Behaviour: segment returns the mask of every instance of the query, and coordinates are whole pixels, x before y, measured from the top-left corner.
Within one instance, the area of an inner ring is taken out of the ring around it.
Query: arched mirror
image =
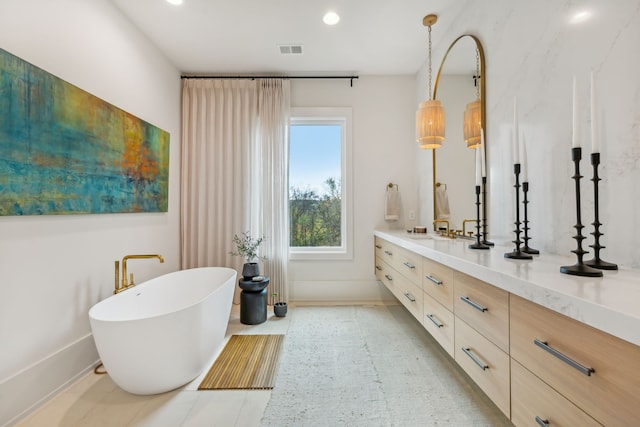
[[[446,137],[441,147],[433,150],[433,164],[434,230],[465,230],[467,237],[472,230],[475,235],[476,206],[475,201],[475,148],[480,141],[480,128],[484,129],[486,139],[485,82],[485,65],[483,48],[479,40],[473,35],[462,35],[455,40],[448,49],[438,72],[434,89],[434,98],[442,102],[446,115]]]

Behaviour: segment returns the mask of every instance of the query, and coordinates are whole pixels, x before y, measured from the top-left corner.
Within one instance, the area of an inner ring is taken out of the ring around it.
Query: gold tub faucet
[[[119,262],[115,260],[115,287],[114,294],[116,294],[131,287],[135,285],[132,273],[130,281],[128,281],[127,276],[127,260],[132,259],[145,259],[156,258],[161,262],[159,263],[164,263],[164,259],[161,255],[157,254],[147,254],[145,255],[129,255],[125,256],[122,260],[122,278],[120,284],[118,279],[119,267]]]

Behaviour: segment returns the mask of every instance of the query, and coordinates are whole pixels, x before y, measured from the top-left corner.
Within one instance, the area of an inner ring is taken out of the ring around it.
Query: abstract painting
[[[143,212],[168,212],[169,138],[168,133],[45,71],[5,51],[0,48],[0,215],[32,215]]]

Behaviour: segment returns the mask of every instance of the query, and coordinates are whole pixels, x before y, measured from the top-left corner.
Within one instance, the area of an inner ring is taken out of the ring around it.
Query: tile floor
[[[148,396],[136,396],[123,391],[111,381],[108,375],[96,375],[92,372],[83,377],[17,425],[21,427],[74,427],[78,426],[97,427],[121,427],[125,426],[144,427],[195,427],[202,426],[247,427],[258,426],[270,397],[272,391],[252,390],[228,390],[196,391],[207,370],[201,376],[178,390],[158,395]],[[226,337],[236,334],[286,334],[289,324],[289,316],[282,318],[273,317],[270,306],[268,322],[258,325],[244,325],[240,323],[239,306],[233,306]]]

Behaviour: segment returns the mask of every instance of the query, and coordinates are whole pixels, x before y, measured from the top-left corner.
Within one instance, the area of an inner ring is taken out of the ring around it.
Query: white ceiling
[[[209,73],[213,74],[238,73],[250,74],[265,73],[285,73],[291,75],[315,75],[364,74],[372,75],[415,74],[426,60],[428,32],[421,22],[424,16],[432,12],[439,16],[438,22],[432,27],[432,39],[435,44],[438,28],[446,28],[447,9],[456,1],[430,0],[185,0],[181,6],[174,6],[163,0],[111,0],[169,59],[182,73]],[[279,45],[302,44],[303,55],[281,55]],[[322,22],[323,14],[331,9],[341,16],[340,22],[331,28]]]

